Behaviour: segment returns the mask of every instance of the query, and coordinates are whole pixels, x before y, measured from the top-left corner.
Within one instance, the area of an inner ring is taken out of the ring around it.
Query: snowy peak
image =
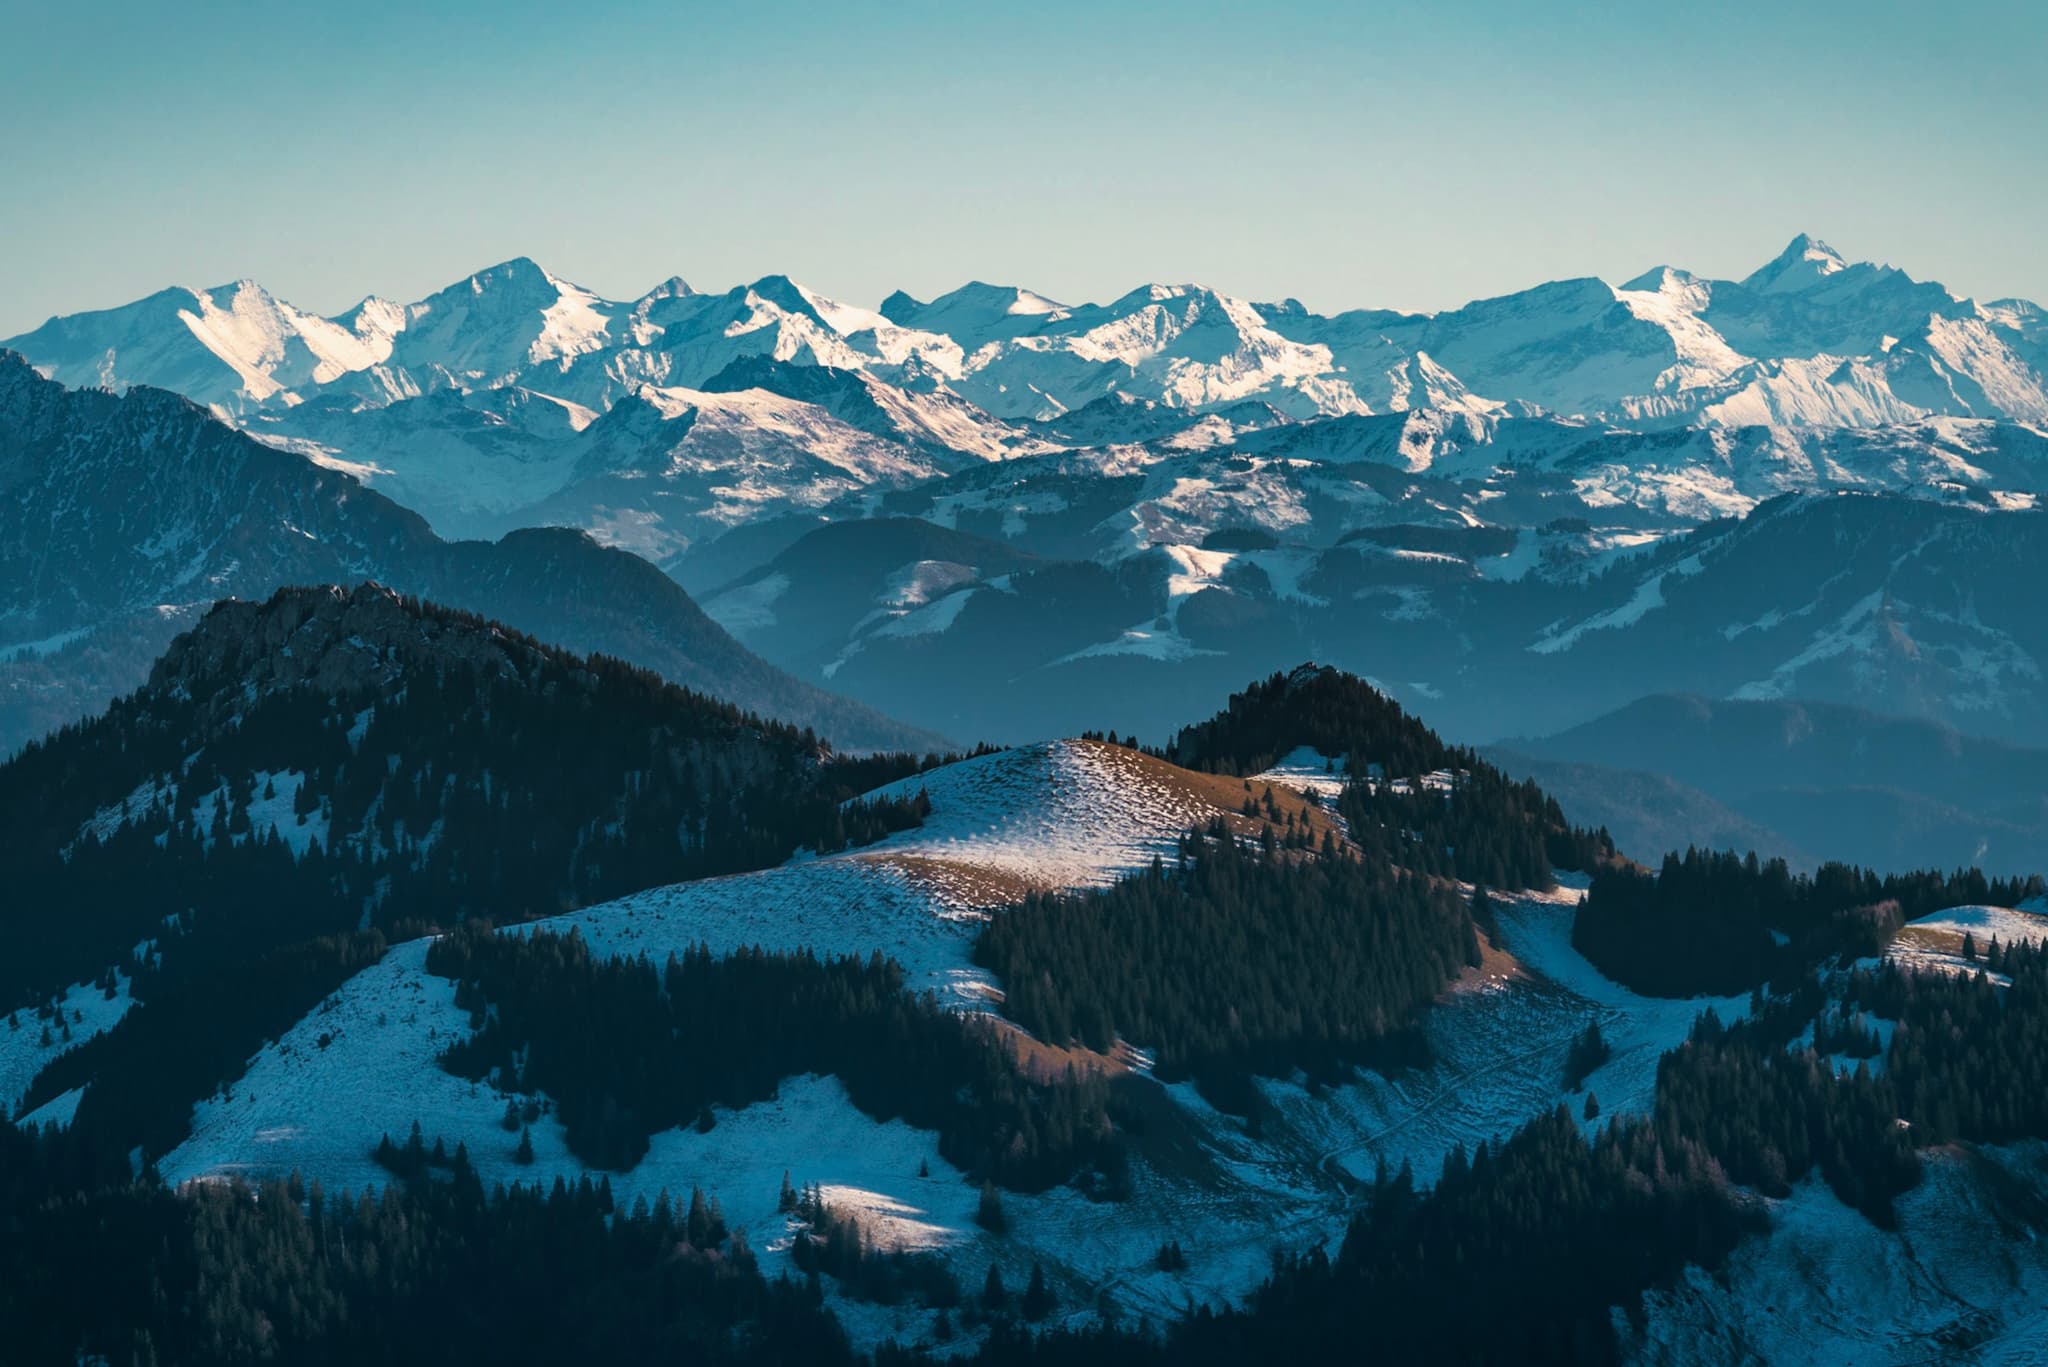
[[[634,303],[634,308],[638,310],[662,301],[687,298],[699,293],[682,277],[675,274],[641,295]]]
[[[1706,286],[1706,283],[1692,273],[1669,265],[1658,265],[1618,287],[1620,292],[1676,293]]]
[[[120,389],[143,383],[173,389],[198,402],[228,411],[282,397],[297,387],[316,386],[377,362],[388,353],[388,341],[375,334],[299,311],[249,280],[203,290],[173,287],[121,308],[58,318],[8,344],[30,356],[48,375],[70,386]]]
[[[1780,293],[1800,290],[1848,268],[1848,263],[1827,244],[1803,232],[1795,237],[1777,257],[1744,279],[1744,287],[1755,291]]]
[[[987,343],[1022,335],[1070,312],[1066,306],[1028,289],[972,281],[925,304],[900,290],[883,302],[881,313],[897,325],[950,335],[969,351]]]
[[[551,274],[522,256],[481,271],[407,308],[405,332],[394,345],[394,358],[413,371],[437,370],[467,384],[491,385],[508,382],[526,365],[556,364],[605,347],[624,308]]]
[[[769,275],[755,282],[747,291],[753,299],[771,304],[790,314],[804,316],[822,324],[841,336],[849,336],[861,332],[889,328],[896,326],[883,314],[846,305],[817,293],[783,275]]]

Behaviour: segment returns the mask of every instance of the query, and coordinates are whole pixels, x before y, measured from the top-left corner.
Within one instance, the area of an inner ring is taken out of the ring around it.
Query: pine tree
[[[710,1247],[711,1220],[701,1188],[693,1186],[685,1222],[685,1238],[692,1246],[702,1249]]]
[[[1471,919],[1485,935],[1489,943],[1498,946],[1500,941],[1500,931],[1492,900],[1485,885],[1483,882],[1475,884],[1470,906]]]
[[[1584,1120],[1591,1121],[1597,1119],[1600,1114],[1600,1106],[1595,1092],[1589,1090],[1583,1110]]]
[[[1021,1304],[1023,1318],[1034,1322],[1045,1319],[1056,1307],[1056,1298],[1047,1284],[1041,1263],[1034,1259],[1029,1283]]]
[[[796,1211],[798,1204],[798,1197],[792,1185],[789,1171],[786,1169],[782,1177],[777,1206],[778,1212],[786,1214]]]
[[[522,1125],[520,1142],[515,1152],[515,1161],[522,1165],[532,1165],[535,1161],[535,1154],[531,1140],[530,1129]]]
[[[1611,1058],[1611,1048],[1600,1031],[1599,1022],[1593,1021],[1576,1037],[1568,1053],[1566,1064],[1566,1082],[1569,1089],[1577,1090],[1589,1075]]]
[[[728,1260],[736,1267],[746,1272],[751,1272],[756,1267],[756,1260],[746,1236],[744,1228],[732,1230],[727,1253]]]
[[[983,1310],[990,1313],[999,1313],[1005,1309],[1008,1297],[998,1266],[992,1263],[989,1268],[982,1292],[980,1302]]]
[[[981,1192],[976,1218],[978,1224],[989,1231],[1000,1234],[1008,1231],[1007,1217],[998,1192],[992,1181],[985,1180]]]

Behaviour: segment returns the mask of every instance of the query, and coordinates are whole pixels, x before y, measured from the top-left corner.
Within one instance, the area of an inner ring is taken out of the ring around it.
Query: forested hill
[[[0,990],[46,987],[105,966],[107,952],[146,940],[185,940],[240,921],[294,921],[307,934],[454,921],[481,909],[498,919],[550,912],[646,886],[775,863],[800,845],[842,846],[865,820],[908,822],[913,814],[864,807],[841,813],[840,801],[916,768],[914,757],[839,758],[807,731],[763,720],[605,657],[575,657],[487,621],[367,586],[281,590],[266,603],[223,602],[159,661],[146,685],[91,722],[67,728],[0,767],[0,818],[11,833],[0,873],[19,894],[5,923]],[[62,919],[39,914],[47,905],[74,908]]]
[[[0,766],[0,877],[12,894],[0,909],[0,1010],[44,1001],[68,984],[95,979],[139,1002],[113,1031],[71,1055],[31,1092],[36,1101],[96,1078],[78,1122],[110,1124],[124,1146],[175,1142],[188,1104],[237,1071],[248,1053],[394,940],[484,914],[500,921],[555,912],[647,887],[777,863],[802,846],[838,849],[920,821],[922,798],[848,801],[920,767],[918,756],[839,757],[808,731],[761,719],[606,657],[576,657],[496,624],[368,586],[284,589],[264,603],[221,603],[158,662],[147,684],[92,721],[66,728]]]
[[[1258,682],[1231,696],[1223,712],[1179,731],[1166,748],[1165,757],[1185,767],[1230,774],[1254,774],[1267,769],[1298,748],[1307,747],[1363,773],[1369,764],[1392,776],[1405,776],[1470,765],[1474,756],[1451,746],[1366,680],[1334,668],[1308,663]]]
[[[1237,692],[1216,716],[1181,730],[1161,754],[1186,768],[1236,775],[1256,775],[1303,748],[1329,760],[1348,779],[1339,804],[1354,840],[1370,854],[1422,872],[1504,887],[1549,886],[1553,869],[1582,870],[1611,860],[1615,853],[1606,832],[1574,829],[1557,803],[1532,782],[1516,782],[1467,748],[1451,746],[1367,681],[1334,668],[1305,664]]]

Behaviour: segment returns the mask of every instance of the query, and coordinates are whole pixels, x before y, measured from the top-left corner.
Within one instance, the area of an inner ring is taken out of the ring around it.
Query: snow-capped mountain
[[[777,274],[721,293],[700,293],[674,278],[633,301],[607,301],[521,258],[495,266],[410,305],[371,299],[333,320],[307,315],[247,282],[210,291],[171,290],[120,309],[62,317],[7,343],[68,383],[153,383],[234,412],[301,402],[332,386],[382,402],[433,391],[518,385],[600,409],[641,385],[700,387],[736,360],[753,357],[867,372],[902,390],[954,392],[1003,420],[1050,419],[1114,393],[1197,411],[1256,397],[1294,418],[1438,407],[1485,413],[1509,404],[1633,424],[1780,422],[1862,426],[1942,415],[2048,422],[2040,309],[2021,300],[1979,304],[1888,266],[1850,262],[1805,234],[1742,281],[1717,281],[1661,266],[1616,286],[1592,279],[1561,281],[1431,315],[1365,309],[1323,316],[1293,301],[1259,305],[1200,285],[1145,285],[1105,304],[1063,305],[1027,289],[974,283],[925,304],[898,292],[878,312],[846,305]]]
[[[740,524],[825,506],[843,497],[926,482],[960,459],[942,448],[908,444],[853,426],[823,407],[757,387],[703,391],[645,385],[601,413],[525,389],[443,390],[376,407],[321,400],[248,420],[247,431],[267,443],[344,472],[424,515],[446,535],[494,537],[520,527],[555,524],[587,530],[604,542],[663,564],[696,542]]]
[[[403,312],[373,300],[335,321],[310,315],[274,298],[257,283],[246,280],[210,289],[171,288],[122,307],[56,318],[17,339],[12,349],[26,352],[45,375],[69,386],[123,389],[138,383],[166,389],[228,413],[272,402],[289,403],[305,392],[379,365],[390,355],[392,334],[403,324]]]

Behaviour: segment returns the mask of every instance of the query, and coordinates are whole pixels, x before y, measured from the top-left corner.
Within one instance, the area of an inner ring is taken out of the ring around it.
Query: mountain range
[[[1595,279],[1561,281],[1434,315],[1360,309],[1324,316],[1293,300],[1254,303],[1200,285],[1143,285],[1106,304],[1062,304],[1029,289],[973,283],[927,302],[897,292],[876,311],[842,304],[778,274],[721,292],[700,292],[674,277],[633,300],[605,300],[523,258],[498,264],[409,305],[372,297],[332,319],[302,311],[249,280],[209,289],[170,289],[120,308],[59,318],[8,342],[69,384],[156,384],[237,413],[343,394],[372,405],[439,392],[520,386],[597,409],[644,385],[697,389],[737,358],[766,357],[868,372],[903,391],[954,396],[1005,422],[1058,419],[1112,394],[1194,411],[1255,398],[1294,418],[1442,407],[1478,412],[1531,409],[1625,423],[1754,425],[1793,422],[1869,426],[1939,415],[2048,421],[2041,372],[2048,329],[2039,306],[2016,299],[1980,304],[1886,266],[1850,262],[1806,234],[1741,281],[1716,281],[1662,265],[1614,287]]]
[[[643,561],[568,529],[531,528],[488,542],[443,541],[421,518],[347,476],[254,441],[180,396],[141,386],[119,396],[96,390],[67,390],[13,357],[0,360],[0,698],[0,751],[88,713],[139,683],[169,640],[222,597],[266,598],[280,586],[370,580],[496,617],[557,642],[630,660],[682,683],[807,726],[853,748],[934,747],[939,739],[787,676],[738,645],[671,581]]]
[[[1663,266],[1618,285],[1568,280],[1430,315],[1250,302],[1196,286],[1145,286],[1104,304],[1066,305],[1031,289],[975,283],[925,302],[899,292],[870,312],[776,276],[717,293],[669,279],[634,300],[608,300],[518,258],[407,305],[376,299],[322,319],[247,281],[58,318],[7,343],[11,488],[12,599],[0,612],[8,742],[18,743],[133,685],[151,657],[204,602],[296,583],[370,578],[491,614],[573,648],[607,650],[856,747],[1035,738],[1104,724],[1150,736],[1217,704],[1242,678],[1310,656],[1357,670],[1462,738],[1493,743],[1560,732],[1657,693],[1840,703],[2038,745],[2043,647],[2020,585],[2039,572],[2038,494],[2048,465],[2042,312],[2024,301],[1975,302],[1803,236],[1741,281],[1715,281]]]
[[[2022,501],[2031,497],[2047,398],[2042,312],[2024,300],[1979,304],[1885,266],[1852,264],[1806,236],[1743,281],[1711,281],[1664,267],[1619,286],[1568,280],[1432,316],[1367,310],[1320,316],[1297,303],[1257,304],[1196,286],[1145,286],[1104,305],[1064,306],[1030,290],[972,284],[925,304],[897,293],[876,312],[845,306],[778,275],[717,294],[671,279],[633,301],[605,301],[522,258],[493,267],[410,305],[372,298],[331,320],[292,307],[250,280],[208,290],[169,290],[121,308],[62,317],[4,343],[68,386],[171,388],[268,441],[354,474],[424,515],[444,536],[487,537],[540,522],[575,525],[669,567],[723,531],[774,516],[858,508],[878,495],[1014,459],[1086,451],[1135,469],[1205,450],[1249,451],[1272,461],[1376,461],[1455,486],[1455,501],[1526,499],[1532,474],[1546,499],[1668,525],[1738,512],[1777,491],[1817,487],[1937,488]]]

